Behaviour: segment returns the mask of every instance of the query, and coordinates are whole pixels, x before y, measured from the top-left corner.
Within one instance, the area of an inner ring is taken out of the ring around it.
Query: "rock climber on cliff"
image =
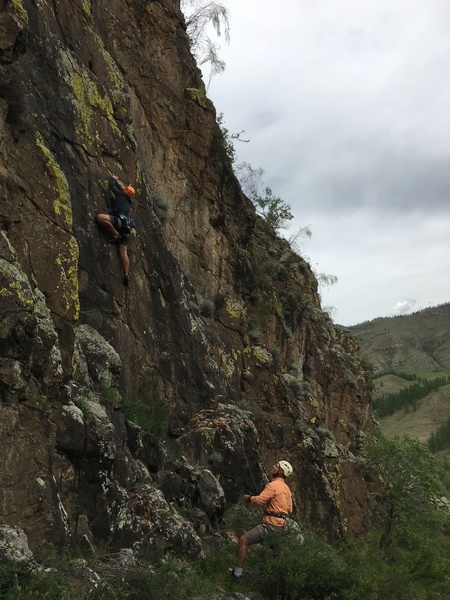
[[[283,532],[286,524],[286,518],[293,512],[292,493],[285,481],[293,472],[291,464],[284,460],[282,460],[273,465],[271,471],[272,481],[268,483],[260,495],[256,496],[244,495],[244,502],[263,507],[264,511],[263,522],[249,531],[240,536],[238,546],[238,554],[237,567],[230,569],[231,576],[239,580],[242,576],[244,563],[247,557],[248,551],[250,545],[260,543],[270,534],[277,534]]]
[[[130,185],[123,187],[119,184],[118,176],[113,175],[109,183],[109,187],[114,195],[110,214],[101,213],[96,215],[96,220],[101,227],[113,236],[110,242],[117,245],[123,272],[123,285],[127,288],[129,281],[129,260],[127,248],[131,230],[129,216],[132,206],[132,200],[136,194],[134,188]]]

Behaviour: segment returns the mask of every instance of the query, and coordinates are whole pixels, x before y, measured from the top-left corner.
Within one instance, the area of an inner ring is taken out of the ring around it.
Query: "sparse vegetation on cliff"
[[[243,162],[236,165],[236,173],[241,184],[243,190],[255,206],[259,214],[277,231],[286,227],[286,223],[294,218],[290,206],[278,196],[275,195],[270,187],[262,185],[262,177],[264,172],[262,168],[254,169],[248,162]]]
[[[217,2],[205,0],[180,0],[181,8],[185,14],[187,33],[189,37],[192,53],[195,56],[200,67],[207,64],[210,70],[209,74],[208,85],[212,78],[224,71],[226,64],[219,56],[219,48],[217,44],[213,42],[209,34],[209,26],[212,26],[217,36],[221,38],[222,32],[226,43],[229,43],[230,37],[230,28],[228,16],[228,10],[224,5]]]

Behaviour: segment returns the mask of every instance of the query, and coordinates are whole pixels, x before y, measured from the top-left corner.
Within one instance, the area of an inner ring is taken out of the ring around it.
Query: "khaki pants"
[[[265,523],[263,523],[258,525],[249,531],[245,533],[245,537],[246,537],[249,544],[255,544],[260,543],[270,534],[280,534],[284,532],[286,528],[279,526],[272,525]]]

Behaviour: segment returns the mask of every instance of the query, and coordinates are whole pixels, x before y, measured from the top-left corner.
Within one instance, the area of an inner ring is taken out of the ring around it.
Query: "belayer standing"
[[[113,175],[109,183],[109,187],[114,195],[110,214],[101,213],[96,215],[96,219],[99,225],[113,236],[110,242],[117,245],[123,271],[123,285],[127,288],[129,281],[129,260],[127,248],[131,230],[129,215],[132,208],[132,200],[135,195],[135,191],[133,187],[129,185],[122,187],[119,183],[117,175]]]
[[[286,518],[293,512],[292,494],[290,489],[285,482],[285,479],[293,473],[293,469],[289,462],[282,460],[272,466],[271,474],[272,476],[272,481],[268,483],[260,495],[256,496],[244,495],[244,501],[264,508],[263,522],[239,537],[237,567],[230,569],[230,573],[234,578],[238,579],[242,576],[244,563],[247,557],[249,545],[260,543],[271,533],[282,533],[286,524]]]

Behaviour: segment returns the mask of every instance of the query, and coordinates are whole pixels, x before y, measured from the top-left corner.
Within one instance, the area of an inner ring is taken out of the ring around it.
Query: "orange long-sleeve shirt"
[[[282,477],[275,477],[272,481],[268,483],[260,495],[256,496],[251,496],[251,502],[252,504],[264,507],[264,512],[283,513],[287,515],[291,514],[293,510],[292,498],[292,494],[290,489],[287,485]],[[263,522],[277,526],[285,526],[285,520],[265,514],[263,518]]]

